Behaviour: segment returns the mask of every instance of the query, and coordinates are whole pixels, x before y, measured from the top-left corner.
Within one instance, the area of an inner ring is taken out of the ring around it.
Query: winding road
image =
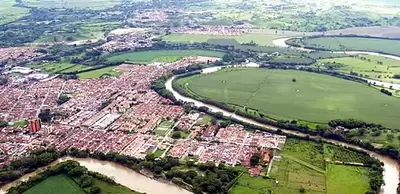
[[[384,165],[383,180],[384,178],[385,185],[382,186],[380,193],[385,194],[396,194],[399,180],[400,167],[396,160],[390,158],[354,145],[334,140],[324,138],[320,137],[311,136],[310,138],[315,139],[321,139],[327,142],[329,142],[347,147],[353,148],[364,151],[375,157],[381,161]],[[172,82],[176,77],[175,76],[166,81],[165,85],[167,90],[171,92],[177,100],[179,100],[183,102],[192,103],[194,106],[199,107],[203,106],[208,107],[210,111],[215,112],[221,112],[224,116],[231,117],[250,124],[266,128],[273,130],[278,130],[278,128],[273,126],[267,125],[245,117],[237,115],[231,112],[222,109],[215,106],[198,101],[194,99],[183,96],[173,89]],[[400,57],[385,55],[377,53],[369,52],[349,51],[345,53],[357,54],[365,54],[381,56],[392,58],[400,61]],[[272,41],[275,45],[285,47],[289,47],[285,42],[288,38],[283,38]],[[285,133],[291,134],[302,137],[307,136],[307,134],[291,130],[281,129]],[[208,73],[217,71],[221,68],[212,67],[210,68],[203,69],[203,73]]]

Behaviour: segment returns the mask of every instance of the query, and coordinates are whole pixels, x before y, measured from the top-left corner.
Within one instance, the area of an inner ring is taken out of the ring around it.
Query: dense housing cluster
[[[1,129],[2,138],[0,145],[2,152],[2,164],[25,155],[30,151],[42,147],[53,147],[59,150],[66,150],[74,147],[83,150],[106,153],[115,152],[140,158],[144,158],[147,154],[163,149],[165,155],[181,158],[188,156],[198,158],[200,162],[212,161],[219,163],[224,162],[231,165],[240,163],[248,164],[252,154],[262,148],[279,149],[285,143],[285,137],[260,132],[252,133],[245,131],[242,125],[230,125],[224,128],[217,125],[201,125],[197,123],[205,115],[197,113],[185,113],[184,108],[161,96],[151,89],[151,83],[162,75],[174,70],[193,64],[204,63],[218,60],[217,58],[203,57],[189,57],[170,64],[141,66],[121,65],[116,68],[124,74],[118,77],[98,79],[79,80],[47,79],[39,81],[20,77],[11,77],[11,83],[0,87],[2,94],[0,101],[2,105],[1,119],[12,122],[35,119],[44,110],[49,110],[52,115],[52,124],[44,124],[29,131],[32,126],[25,127],[6,127]],[[171,136],[172,128],[190,134],[183,140],[176,140]],[[59,105],[56,100],[62,95],[67,95],[71,98]],[[164,132],[164,136],[156,135],[156,130]]]

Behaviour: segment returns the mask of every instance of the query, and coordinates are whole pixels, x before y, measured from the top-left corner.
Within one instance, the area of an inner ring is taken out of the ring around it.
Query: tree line
[[[87,167],[80,166],[79,162],[69,160],[47,168],[42,172],[40,172],[36,175],[21,183],[16,186],[10,188],[7,192],[7,194],[19,194],[23,193],[38,184],[42,181],[50,177],[62,174],[69,177],[79,185],[86,193],[91,194],[97,194],[101,193],[101,188],[94,184],[95,180],[100,180],[107,183],[111,185],[119,185],[115,181],[110,178],[99,173],[95,172],[88,171]]]

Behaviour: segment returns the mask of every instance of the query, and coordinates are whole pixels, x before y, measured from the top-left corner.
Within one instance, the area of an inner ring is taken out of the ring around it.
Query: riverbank
[[[10,187],[16,186],[19,182],[28,180],[31,177],[35,176],[39,172],[43,171],[46,167],[53,166],[65,161],[69,160],[73,160],[79,162],[82,166],[86,167],[90,171],[97,172],[111,178],[116,182],[128,188],[142,193],[155,194],[161,193],[182,194],[188,194],[192,193],[188,191],[170,183],[163,182],[152,179],[145,176],[133,170],[119,164],[113,162],[105,161],[89,158],[78,158],[67,156],[58,159],[50,164],[44,167],[42,167],[31,173],[27,174],[12,182],[3,186],[0,190],[0,194],[5,194]]]
[[[384,178],[385,184],[382,188],[381,192],[385,194],[389,194],[396,193],[397,188],[399,181],[399,176],[400,168],[397,162],[393,159],[348,143],[346,143],[335,140],[315,136],[311,136],[312,139],[317,140],[321,140],[343,146],[360,150],[368,153],[369,154],[373,155],[382,162],[384,163],[384,172],[383,176]],[[221,112],[225,116],[246,123],[271,130],[277,131],[278,129],[284,132],[284,133],[302,137],[306,137],[310,135],[308,134],[299,132],[285,129],[280,129],[274,126],[264,124],[254,120],[244,117],[222,109],[212,105],[204,103],[194,99],[186,97],[180,94],[174,90],[172,86],[172,81],[177,77],[175,76],[166,81],[165,86],[167,90],[171,92],[176,99],[183,102],[190,103],[197,107],[208,107],[209,111],[214,113]],[[217,71],[219,68],[215,68],[211,69],[204,69],[203,72],[210,72]]]

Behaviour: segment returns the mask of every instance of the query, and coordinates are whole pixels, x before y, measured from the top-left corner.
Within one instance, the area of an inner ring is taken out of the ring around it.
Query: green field
[[[366,193],[369,189],[369,181],[368,177],[369,173],[368,174],[369,169],[364,167],[354,167],[350,166],[338,165],[328,164],[328,176],[327,178],[328,194],[338,194],[336,193],[345,194],[355,194],[359,193],[361,194]]]
[[[0,25],[3,24],[17,20],[26,15],[29,13],[29,10],[25,8],[18,7],[14,7],[14,6],[16,3],[16,1],[12,0],[0,0]]]
[[[31,64],[27,66],[33,69],[40,69],[45,72],[48,73],[67,73],[71,72],[84,70],[87,69],[92,68],[92,67],[76,64],[74,64],[66,62],[62,62],[58,63],[51,63],[35,64]]]
[[[155,134],[160,136],[164,136],[170,131],[174,124],[172,121],[163,121],[158,127],[154,130]]]
[[[181,87],[187,92],[200,98],[206,98],[221,102],[243,106],[253,109],[275,119],[296,119],[320,123],[326,123],[330,120],[339,118],[344,119],[353,118],[376,123],[380,123],[388,127],[397,127],[400,116],[398,113],[400,106],[400,99],[382,94],[377,90],[363,84],[337,78],[331,76],[307,72],[292,70],[272,70],[249,68],[243,69],[238,68],[234,69],[228,69],[209,74],[205,74],[188,77],[176,80],[174,86]],[[297,82],[292,82],[294,78]]]
[[[272,42],[275,38],[276,39],[283,36],[282,35],[272,34],[248,34],[232,36],[216,35],[209,35],[189,34],[173,34],[162,37],[164,40],[170,42],[188,42],[192,43],[197,42],[206,42],[213,43],[213,42],[208,40],[219,39],[235,40],[240,44],[253,42],[259,45],[264,46],[274,46]]]
[[[95,21],[91,23],[73,22],[75,23],[62,24],[58,25],[59,31],[52,32],[50,35],[46,34],[41,36],[33,42],[37,43],[55,42],[64,41],[81,41],[88,40],[95,41],[104,38],[106,33],[118,27],[122,23],[116,22],[97,22]],[[72,33],[67,33],[66,31],[71,28],[77,29]]]
[[[64,175],[57,175],[48,178],[31,188],[25,192],[23,193],[26,194],[85,194],[85,193],[76,182],[72,179]]]
[[[238,180],[237,184],[232,188],[230,193],[235,194],[258,194],[273,193],[296,194],[301,193],[299,189],[304,188],[305,193],[320,194],[363,194],[369,190],[369,168],[349,166],[342,166],[334,165],[329,163],[325,164],[323,156],[333,153],[352,153],[352,151],[341,147],[296,139],[289,138],[284,148],[278,155],[282,155],[282,159],[278,161],[274,161],[268,178],[252,177],[242,168],[243,174]],[[328,153],[324,152],[328,150],[322,148],[330,146],[336,148]],[[364,155],[354,154],[356,160]],[[340,181],[346,181],[349,179],[353,179],[343,185]],[[350,184],[354,184],[354,189]]]
[[[341,147],[327,144],[325,145],[324,146],[324,150],[325,158],[328,159],[333,162],[336,161],[344,162],[359,163],[366,163],[370,160],[370,156],[367,154],[363,154],[349,150],[344,149]]]
[[[116,67],[106,67],[104,68],[103,68],[95,70],[82,73],[77,74],[77,76],[81,79],[86,79],[99,78],[103,76],[117,76],[121,74],[122,73],[114,68]]]
[[[231,194],[261,194],[268,193],[272,190],[274,183],[272,179],[266,179],[259,177],[252,177],[248,174],[245,172],[238,180],[237,184],[233,187],[230,193]]]
[[[392,40],[372,38],[345,37],[321,37],[315,38],[309,37],[311,38],[296,39],[295,42],[305,46],[316,48],[332,50],[336,51],[349,50],[356,50],[367,51],[380,52],[400,56],[400,40]]]
[[[355,57],[348,57],[327,59],[323,59],[318,61],[319,63],[324,64],[324,67],[331,68],[340,72],[347,73],[353,72],[357,73],[361,77],[365,77],[373,79],[387,82],[400,83],[400,79],[395,79],[392,77],[396,74],[400,74],[400,66],[399,61],[385,57],[377,56],[364,55],[360,55]]]
[[[131,52],[127,52],[111,54],[111,55],[107,57],[107,61],[123,61],[135,63],[141,63],[146,64],[156,62],[174,62],[184,57],[195,56],[217,57],[221,57],[225,54],[222,52],[203,50],[160,50],[158,51],[153,51]]]
[[[197,124],[202,125],[209,125],[211,122],[213,118],[211,118],[213,117],[209,115],[206,115],[202,116],[201,120],[198,121]]]
[[[37,7],[42,8],[64,8],[85,9],[104,9],[117,5],[122,1],[120,0],[87,0],[83,3],[79,0],[65,0],[61,1],[57,0],[22,0],[23,4],[27,6]]]
[[[96,179],[94,182],[93,186],[96,186],[100,188],[101,190],[100,194],[140,194],[137,192],[133,191],[128,188],[121,185],[112,185],[106,182]]]
[[[288,139],[285,145],[283,152],[287,155],[289,155],[306,162],[315,166],[319,168],[320,169],[325,169],[325,166],[323,145],[318,143],[313,142],[303,141],[296,139]]]

